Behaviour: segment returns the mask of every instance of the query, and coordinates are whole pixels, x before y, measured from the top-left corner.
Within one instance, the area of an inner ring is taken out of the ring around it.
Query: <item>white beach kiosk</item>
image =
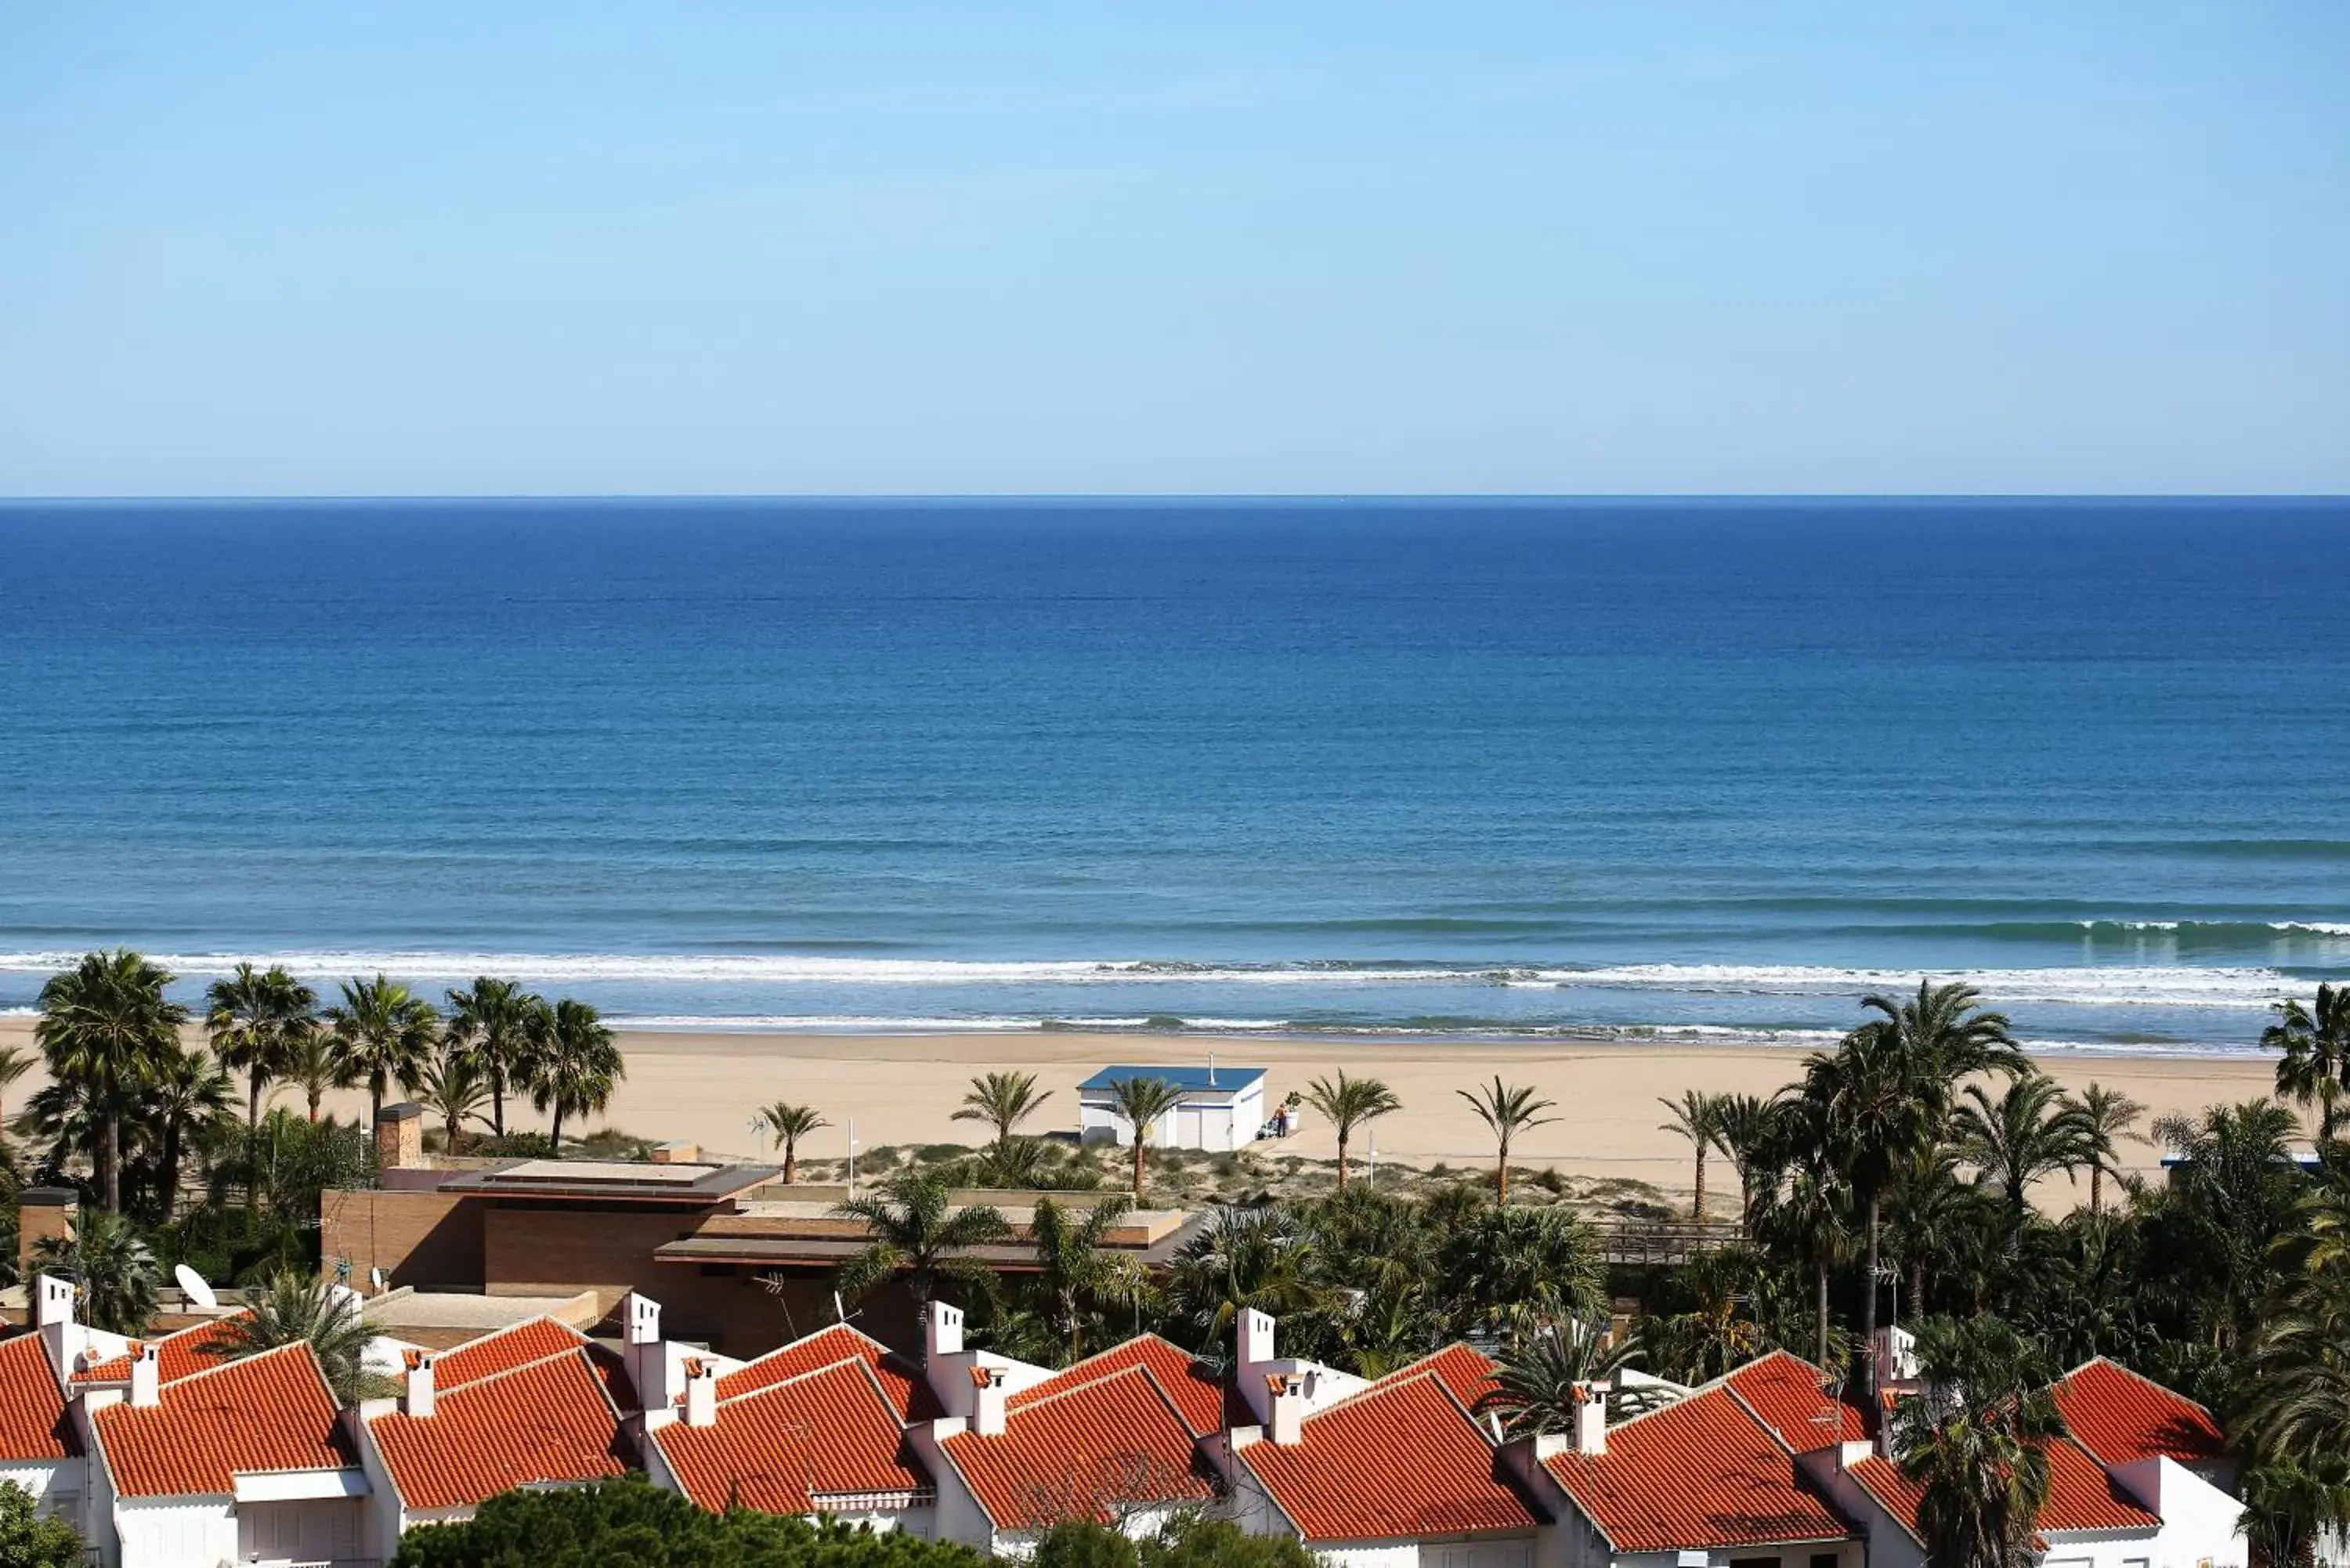
[[[1220,1066],[1211,1063],[1204,1066],[1115,1065],[1105,1067],[1079,1085],[1081,1141],[1127,1145],[1132,1142],[1132,1128],[1111,1106],[1116,1085],[1133,1078],[1156,1079],[1174,1085],[1180,1096],[1174,1108],[1148,1130],[1149,1147],[1222,1152],[1237,1151],[1254,1142],[1265,1122],[1263,1067]]]

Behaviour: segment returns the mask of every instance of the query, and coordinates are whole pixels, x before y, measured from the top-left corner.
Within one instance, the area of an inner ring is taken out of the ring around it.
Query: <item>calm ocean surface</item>
[[[2345,503],[806,504],[455,503],[0,506],[0,1009],[29,1006],[45,971],[89,944],[141,945],[196,981],[229,956],[280,956],[319,979],[383,967],[436,990],[483,969],[518,974],[635,1019],[1168,1026],[1804,1033],[1847,1025],[1862,990],[1970,974],[2037,1040],[2193,1050],[2250,1047],[2275,997],[2350,971],[2350,512]]]

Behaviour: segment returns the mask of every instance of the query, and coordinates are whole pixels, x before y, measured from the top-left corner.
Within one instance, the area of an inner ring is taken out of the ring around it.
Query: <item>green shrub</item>
[[[638,1476],[585,1487],[509,1492],[488,1501],[465,1523],[421,1527],[405,1536],[392,1568],[981,1568],[985,1560],[965,1548],[845,1526],[741,1511],[714,1515]]]

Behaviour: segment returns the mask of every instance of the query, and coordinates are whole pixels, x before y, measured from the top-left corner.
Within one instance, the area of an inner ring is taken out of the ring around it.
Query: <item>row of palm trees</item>
[[[625,1060],[593,1007],[569,998],[550,1002],[505,980],[485,977],[447,993],[447,1013],[383,974],[343,982],[338,1002],[322,1008],[316,992],[284,968],[241,964],[208,987],[201,1022],[210,1054],[191,1049],[182,1038],[191,1010],[167,994],[176,977],[135,951],[94,952],[47,981],[40,993],[34,1037],[51,1082],[26,1114],[51,1129],[87,1127],[88,1152],[107,1211],[121,1211],[125,1120],[160,1127],[167,1219],[179,1165],[179,1143],[191,1127],[221,1112],[243,1088],[249,1137],[258,1135],[265,1098],[276,1084],[301,1088],[314,1124],[329,1090],[364,1086],[375,1117],[395,1086],[439,1111],[452,1148],[470,1119],[504,1137],[508,1096],[524,1096],[551,1118],[550,1138],[559,1148],[565,1120],[602,1111],[625,1075]],[[0,1088],[31,1065],[20,1055],[0,1051]]]

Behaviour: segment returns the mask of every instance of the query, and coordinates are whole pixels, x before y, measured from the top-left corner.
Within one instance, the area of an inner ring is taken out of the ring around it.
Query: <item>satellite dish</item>
[[[198,1307],[209,1310],[218,1306],[217,1297],[212,1288],[195,1271],[185,1263],[175,1266],[174,1276],[186,1298]]]

